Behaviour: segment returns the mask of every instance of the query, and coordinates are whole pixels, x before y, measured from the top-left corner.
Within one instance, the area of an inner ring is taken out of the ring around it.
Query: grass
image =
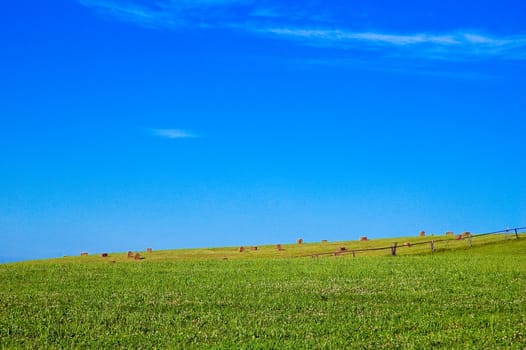
[[[0,265],[0,348],[245,348],[249,349],[354,348],[497,348],[526,349],[526,238],[505,240],[500,236],[485,236],[474,240],[471,250],[465,241],[438,242],[436,254],[431,254],[428,244],[400,248],[392,258],[389,250],[336,257],[304,258],[285,258],[332,251],[343,245],[353,250],[365,246],[389,246],[393,240],[299,245],[284,245],[285,251],[277,252],[274,246],[258,247],[258,251],[239,252],[236,248],[152,252],[142,261],[127,259],[125,254],[112,254],[104,259],[97,256],[63,258],[43,261]]]
[[[239,253],[239,247],[206,248],[197,249],[155,250],[150,253],[144,251],[140,253],[144,263],[189,260],[227,259],[232,260],[244,259],[293,258],[315,256],[330,256],[341,247],[346,247],[346,252],[342,255],[351,255],[354,250],[356,256],[391,256],[389,247],[398,242],[397,255],[401,256],[422,254],[426,255],[431,252],[428,241],[435,240],[435,252],[454,250],[465,250],[470,248],[468,239],[456,240],[454,236],[428,236],[426,237],[406,237],[370,240],[366,241],[354,241],[295,244],[282,244],[283,250],[278,251],[275,244],[258,246],[256,251],[251,250],[252,245],[245,245],[245,252]],[[67,257],[37,261],[23,262],[32,264],[67,263],[90,263],[97,262],[136,263],[138,262],[128,258],[126,253],[109,253],[108,258],[101,258],[97,253],[86,256]],[[473,237],[472,242],[473,246],[480,246],[502,242],[506,237],[501,234]],[[363,251],[373,248],[386,248],[379,250]],[[510,234],[508,237],[511,241],[515,236]],[[410,247],[404,246],[404,243],[411,243]],[[522,237],[526,238],[526,234],[522,233]]]

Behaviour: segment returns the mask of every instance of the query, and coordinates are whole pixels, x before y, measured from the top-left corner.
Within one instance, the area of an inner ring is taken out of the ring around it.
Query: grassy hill
[[[468,241],[451,238],[435,243],[435,253],[431,254],[429,241],[432,237],[329,243],[291,244],[278,251],[274,245],[239,252],[239,247],[209,249],[142,252],[143,260],[128,259],[126,254],[111,253],[105,258],[95,255],[0,265],[0,348],[292,348],[489,348],[525,349],[526,342],[526,236],[505,240],[503,234],[473,238],[471,249]],[[398,241],[397,255],[392,257],[389,247]],[[341,246],[347,248],[342,256],[332,256]],[[361,251],[365,248],[388,248],[383,250]],[[433,237],[438,241],[446,237]]]
[[[458,240],[456,235],[446,236],[406,237],[376,239],[364,241],[320,242],[315,242],[280,244],[281,250],[277,250],[277,244],[255,246],[251,245],[243,245],[243,252],[240,252],[240,246],[231,247],[189,249],[141,251],[132,254],[140,253],[140,262],[162,262],[186,260],[200,260],[217,259],[221,260],[238,259],[252,259],[316,257],[323,257],[336,255],[343,256],[354,255],[354,257],[391,256],[391,247],[397,243],[396,256],[431,254],[430,241],[434,242],[435,253],[456,250],[465,250],[486,245],[491,245],[505,241],[515,239],[515,235],[493,234],[494,235],[473,236],[471,241],[466,237]],[[107,257],[101,259],[100,252],[83,256],[67,256],[62,258],[23,262],[32,264],[67,263],[88,263],[97,262],[120,263],[137,263],[135,259],[130,259],[127,252],[109,253]],[[524,233],[518,234],[526,238]]]

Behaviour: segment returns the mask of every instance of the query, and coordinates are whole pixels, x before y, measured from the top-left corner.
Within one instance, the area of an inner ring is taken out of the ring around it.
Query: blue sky
[[[0,261],[51,257],[91,252],[221,246],[292,242],[301,237],[307,241],[356,239],[363,234],[373,238],[416,234],[422,229],[430,233],[469,230],[477,232],[526,225],[525,135],[526,126],[526,5],[521,1],[345,1],[157,0],[57,0],[49,2],[22,0],[6,2],[0,14]]]

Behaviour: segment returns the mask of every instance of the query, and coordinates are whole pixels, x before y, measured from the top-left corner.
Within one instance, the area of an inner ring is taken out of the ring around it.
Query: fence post
[[[472,247],[472,238],[471,234],[468,238],[468,240],[470,248]]]
[[[391,254],[392,256],[396,256],[397,243],[394,243],[393,247],[392,245],[391,248]]]
[[[434,241],[433,239],[432,241],[430,241],[431,252],[433,253],[435,252],[435,248]]]
[[[355,252],[353,249],[352,254],[353,258],[355,258]]]
[[[514,229],[515,233],[516,239],[519,239],[517,228]]]

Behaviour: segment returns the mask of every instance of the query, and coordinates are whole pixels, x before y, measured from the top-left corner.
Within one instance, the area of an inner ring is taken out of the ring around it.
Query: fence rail
[[[502,234],[506,234],[506,239],[508,239],[507,235],[511,234],[515,235],[515,239],[519,239],[519,234],[526,229],[526,227],[517,227],[515,228],[508,228],[496,231],[473,234],[469,233],[469,235],[459,237],[459,235],[455,238],[442,238],[416,242],[402,245],[398,245],[398,243],[388,246],[342,250],[334,252],[334,251],[310,254],[301,257],[316,257],[338,255],[345,255],[352,254],[354,256],[358,253],[386,250],[387,251],[391,250],[391,255],[395,256],[397,253],[397,249],[401,247],[409,247],[429,244],[431,253],[433,253],[437,250],[436,244],[444,242],[448,243],[454,241],[468,239],[470,247],[472,246],[472,240],[475,238],[492,235]]]

